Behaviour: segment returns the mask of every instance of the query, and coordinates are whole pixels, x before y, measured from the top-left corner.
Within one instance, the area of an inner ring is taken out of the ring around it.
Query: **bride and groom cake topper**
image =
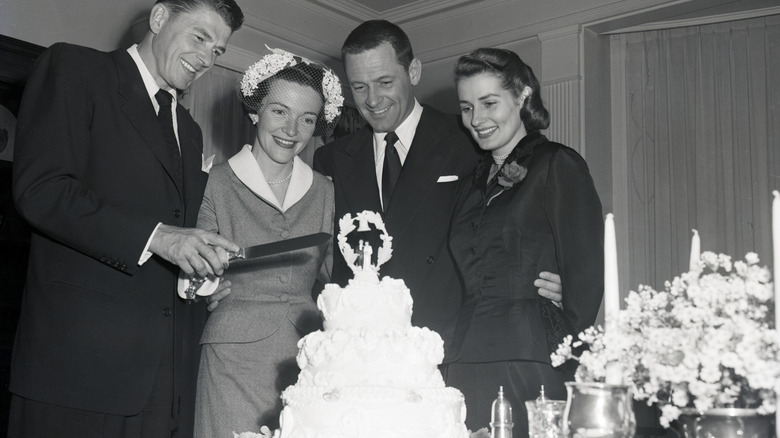
[[[340,233],[337,237],[339,248],[346,262],[356,277],[361,273],[373,273],[378,279],[379,267],[390,259],[392,255],[392,237],[388,234],[380,213],[366,210],[358,213],[353,217],[349,212],[339,220]],[[347,236],[354,231],[363,232],[373,231],[368,224],[372,224],[379,233],[382,244],[377,250],[376,263],[372,264],[371,259],[374,251],[369,242],[360,239],[357,253],[347,240]]]

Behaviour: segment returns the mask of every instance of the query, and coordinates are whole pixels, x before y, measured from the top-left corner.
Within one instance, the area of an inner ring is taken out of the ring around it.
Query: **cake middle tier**
[[[379,332],[371,330],[344,330],[320,331],[309,334],[299,341],[298,365],[301,370],[298,380],[298,386],[317,386],[334,387],[367,386],[403,388],[441,388],[445,386],[438,366],[443,359],[443,341],[437,333],[426,328],[412,327],[405,330]]]

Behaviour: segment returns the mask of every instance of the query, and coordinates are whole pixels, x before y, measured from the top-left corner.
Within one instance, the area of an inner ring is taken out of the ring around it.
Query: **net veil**
[[[323,106],[317,117],[314,135],[330,135],[338,121],[344,101],[340,81],[334,72],[325,65],[314,62],[281,49],[272,49],[266,46],[271,53],[264,56],[257,62],[249,67],[244,74],[240,83],[239,98],[253,123],[257,123],[258,118],[257,113],[261,110],[264,98],[269,92],[271,85],[277,80],[284,80],[310,87],[321,95]]]

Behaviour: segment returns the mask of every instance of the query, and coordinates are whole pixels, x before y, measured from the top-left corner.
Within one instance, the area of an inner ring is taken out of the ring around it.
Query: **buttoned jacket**
[[[119,415],[138,414],[149,396],[165,349],[173,348],[168,326],[175,317],[177,358],[185,358],[178,369],[194,376],[197,341],[205,316],[205,304],[187,305],[175,297],[178,268],[154,255],[140,267],[139,260],[157,223],[194,227],[207,176],[202,170],[202,133],[184,107],[176,107],[183,173],[181,179],[173,178],[173,163],[152,103],[136,65],[125,49],[108,53],[66,44],[55,44],[40,56],[27,83],[20,110],[14,161],[13,194],[18,211],[32,226],[29,267],[13,353],[10,390],[22,397],[53,404]]]
[[[216,166],[211,170],[198,221],[199,228],[216,232],[243,247],[268,243],[320,232],[333,233],[334,203],[332,183],[296,157],[284,202],[278,202],[262,173],[248,145],[239,153],[226,162]],[[312,289],[318,279],[321,284],[329,282],[332,263],[332,241],[324,244],[249,261],[233,263],[225,272],[224,278],[231,281],[231,292],[209,316],[201,343],[234,343],[259,341],[273,334],[282,323],[293,323],[303,335],[321,327],[321,318],[312,295]]]
[[[447,353],[448,359],[466,362],[491,362],[505,360],[527,360],[549,363],[551,354],[565,335],[575,335],[595,322],[603,297],[603,222],[601,204],[586,163],[575,150],[549,140],[539,132],[532,132],[522,139],[516,149],[530,151],[515,166],[520,171],[514,181],[505,178],[503,187],[498,178],[487,181],[492,158],[487,154],[472,181],[463,187],[452,221],[450,243],[457,265],[464,278],[466,297],[458,319],[455,337]],[[562,310],[538,294],[534,282],[544,270],[560,274],[563,293]]]

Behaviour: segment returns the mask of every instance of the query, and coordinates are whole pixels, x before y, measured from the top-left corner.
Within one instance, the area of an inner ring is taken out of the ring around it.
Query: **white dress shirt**
[[[157,84],[153,76],[143,61],[138,51],[138,45],[135,44],[127,49],[128,52],[138,68],[148,94],[156,113],[159,113],[160,106],[155,97],[156,93],[161,89]],[[161,221],[153,230],[139,259],[138,266],[143,265],[153,254],[148,249],[158,228],[161,224]],[[176,136],[177,146],[179,143],[178,128],[176,110],[177,99],[175,90],[164,90],[172,94],[172,113],[174,132]]]
[[[401,163],[403,165],[409,153],[423,110],[423,108],[415,98],[413,110],[405,120],[394,131],[398,137],[395,146],[398,152]],[[381,202],[384,209],[384,201],[382,198],[382,179],[385,150],[385,139],[386,132],[374,132],[373,137],[373,142],[375,161],[375,167]]]
[[[154,107],[156,113],[159,114],[159,110],[160,108],[155,96],[157,92],[161,89],[157,84],[153,76],[143,61],[137,49],[138,45],[136,44],[127,49],[128,52],[136,64],[138,68],[150,99]],[[176,113],[177,97],[176,91],[172,89],[165,89],[168,93],[172,95],[172,114],[174,131],[178,145],[179,143],[178,126]]]

